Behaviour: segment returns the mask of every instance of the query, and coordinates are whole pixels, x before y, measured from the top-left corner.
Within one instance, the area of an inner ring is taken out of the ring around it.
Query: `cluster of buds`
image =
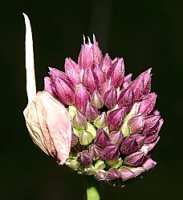
[[[112,60],[108,54],[103,55],[94,36],[92,44],[89,38],[87,44],[84,37],[84,43],[81,47],[77,63],[70,58],[66,58],[65,63],[65,73],[55,68],[49,68],[49,76],[44,79],[45,86],[44,90],[47,92],[62,105],[64,105],[70,118],[72,129],[72,134],[71,147],[68,158],[65,163],[68,166],[82,174],[93,175],[98,180],[102,181],[127,180],[133,178],[155,166],[156,162],[151,159],[150,153],[159,140],[159,132],[163,123],[159,112],[153,109],[155,105],[157,95],[153,92],[150,92],[151,88],[151,69],[149,69],[138,76],[135,80],[131,80],[131,74],[125,76],[124,62],[123,58],[116,58]]]
[[[82,45],[77,64],[71,58],[67,58],[65,62],[65,73],[55,68],[49,68],[49,76],[44,78],[44,91],[36,93],[36,88],[34,70],[32,39],[30,23],[27,16],[24,14],[26,25],[26,63],[28,104],[24,112],[27,127],[32,138],[35,144],[39,146],[45,153],[55,158],[60,165],[65,164],[81,174],[92,175],[99,181],[125,181],[133,178],[139,175],[143,172],[153,168],[157,163],[151,159],[151,151],[157,143],[160,137],[159,132],[163,123],[159,112],[153,109],[155,105],[157,95],[151,91],[151,68],[144,72],[133,81],[131,79],[131,74],[125,76],[124,62],[122,58],[111,59],[108,54],[103,55],[94,36],[92,44],[89,39]]]

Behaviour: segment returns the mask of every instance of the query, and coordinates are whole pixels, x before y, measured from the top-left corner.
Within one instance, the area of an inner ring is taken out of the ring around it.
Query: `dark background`
[[[31,140],[26,129],[22,112],[27,103],[25,88],[24,49],[24,24],[22,12],[27,13],[32,23],[34,42],[36,74],[38,91],[43,88],[43,78],[47,73],[49,65],[62,69],[65,57],[69,56],[76,60],[82,40],[82,33],[91,37],[94,32],[103,52],[109,52],[112,57],[124,56],[127,73],[132,72],[136,76],[149,67],[153,67],[153,76],[152,87],[158,94],[157,108],[160,110],[165,122],[161,132],[161,139],[154,151],[153,158],[159,163],[155,169],[146,173],[143,179],[130,184],[123,188],[114,188],[108,185],[101,185],[102,200],[133,199],[149,200],[154,199],[182,199],[183,157],[182,145],[183,135],[182,127],[183,99],[182,81],[183,65],[183,1],[173,0],[120,1],[108,0],[102,1],[98,0],[90,1],[73,0],[45,1],[8,1],[1,3],[0,10],[0,77],[1,104],[0,155],[0,200],[58,200],[65,199],[82,200],[85,186],[85,177],[72,173],[69,168],[59,166],[36,147]]]

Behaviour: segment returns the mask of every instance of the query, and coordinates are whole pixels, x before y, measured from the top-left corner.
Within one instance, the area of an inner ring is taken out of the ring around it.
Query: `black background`
[[[108,185],[101,185],[102,200],[119,199],[168,199],[182,199],[183,157],[182,145],[183,135],[182,127],[183,99],[182,81],[183,65],[183,1],[174,0],[152,0],[126,1],[104,0],[84,1],[80,0],[38,1],[34,0],[30,1],[7,1],[0,4],[0,70],[1,114],[0,145],[0,200],[59,200],[64,199],[83,200],[85,184],[85,177],[78,175],[67,168],[59,166],[36,147],[31,140],[26,129],[22,112],[27,103],[25,88],[24,49],[24,36],[25,30],[22,12],[27,13],[30,18],[32,25],[34,41],[36,74],[38,91],[43,89],[43,77],[47,74],[48,66],[52,66],[63,69],[64,58],[69,56],[76,60],[82,40],[82,33],[91,37],[94,32],[103,52],[109,52],[112,58],[124,56],[127,73],[132,72],[135,77],[149,67],[153,67],[153,74],[152,89],[158,93],[158,99],[156,107],[160,110],[165,122],[161,132],[161,139],[153,153],[153,157],[158,163],[155,169],[146,173],[143,179],[130,184],[123,188],[114,188]]]

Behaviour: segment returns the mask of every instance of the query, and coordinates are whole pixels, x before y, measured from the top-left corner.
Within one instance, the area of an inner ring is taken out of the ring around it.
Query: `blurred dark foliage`
[[[183,162],[182,146],[183,137],[181,124],[183,111],[182,107],[183,99],[182,77],[183,71],[183,1],[173,0],[124,1],[106,0],[84,1],[80,0],[54,1],[20,1],[1,1],[0,24],[0,39],[1,107],[0,147],[1,151],[0,172],[0,200],[56,200],[65,199],[82,200],[85,190],[85,177],[72,172],[68,168],[58,166],[51,158],[46,156],[32,143],[25,126],[22,112],[27,103],[25,90],[24,47],[24,24],[22,12],[27,13],[31,20],[33,30],[37,86],[40,91],[43,87],[43,77],[47,74],[48,66],[54,66],[63,70],[64,58],[68,56],[76,60],[82,40],[82,34],[91,37],[94,32],[103,52],[109,52],[112,57],[124,56],[127,73],[133,72],[134,77],[149,67],[153,67],[153,76],[152,87],[158,94],[157,108],[160,110],[165,122],[161,132],[161,139],[153,153],[153,158],[159,163],[155,169],[145,174],[143,180],[138,180],[122,188],[114,188],[106,184],[101,185],[102,200],[133,199],[150,200],[157,199],[181,199],[182,194]]]

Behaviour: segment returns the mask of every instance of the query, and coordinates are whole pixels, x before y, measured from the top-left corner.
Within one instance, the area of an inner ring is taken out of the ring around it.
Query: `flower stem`
[[[99,194],[98,187],[99,185],[97,181],[93,179],[93,177],[88,176],[87,179],[88,177],[87,182],[87,187],[86,191],[87,195],[87,200],[100,200],[100,196]]]

